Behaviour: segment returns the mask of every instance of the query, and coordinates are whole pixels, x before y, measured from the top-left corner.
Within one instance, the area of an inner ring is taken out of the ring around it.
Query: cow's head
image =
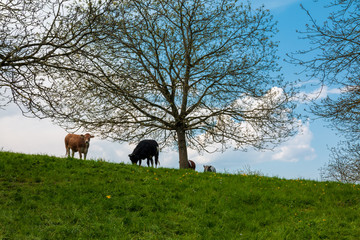
[[[81,135],[81,136],[84,140],[87,145],[90,143],[90,139],[95,137],[88,133],[84,134],[86,135]]]
[[[138,160],[139,160],[137,155],[136,155],[132,153],[133,154],[130,154],[128,155],[133,165],[134,163],[134,165],[137,164]]]

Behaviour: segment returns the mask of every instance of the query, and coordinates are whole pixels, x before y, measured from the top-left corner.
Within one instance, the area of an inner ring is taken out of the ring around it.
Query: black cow
[[[147,164],[149,167],[149,160],[151,163],[152,168],[153,166],[153,161],[152,157],[155,156],[155,166],[157,167],[158,163],[160,166],[160,163],[158,159],[159,155],[159,147],[158,143],[154,140],[143,140],[139,142],[139,143],[133,151],[133,153],[128,155],[132,163],[133,164],[137,164],[138,161],[140,167],[142,159],[147,159]]]

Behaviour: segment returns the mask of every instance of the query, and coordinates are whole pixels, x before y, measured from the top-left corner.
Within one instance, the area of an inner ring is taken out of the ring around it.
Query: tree
[[[55,122],[67,128],[83,128],[116,141],[128,141],[133,142],[143,138],[154,138],[163,146],[172,146],[175,142],[179,152],[179,168],[188,168],[187,147],[208,151],[217,151],[232,146],[236,149],[245,149],[251,146],[259,149],[270,148],[296,133],[296,121],[293,110],[294,106],[290,101],[294,93],[281,76],[276,75],[279,70],[277,63],[276,49],[277,45],[271,39],[276,32],[275,24],[269,12],[262,8],[253,10],[249,4],[243,4],[230,0],[209,1],[203,0],[170,0],[166,1],[150,0],[116,1],[109,0],[103,10],[107,12],[91,26],[97,32],[92,35],[93,39],[104,39],[85,46],[84,50],[92,56],[79,54],[79,58],[71,60],[83,68],[85,73],[60,69],[50,76],[54,79],[49,92],[32,100],[41,107],[35,114],[52,118]]]
[[[89,38],[94,34],[94,30],[91,26],[93,23],[102,13],[95,4],[87,4],[87,12],[80,8],[70,7],[73,1],[65,0],[36,0],[32,1],[16,0],[4,0],[0,2],[0,94],[1,98],[0,106],[5,106],[10,102],[16,103],[24,113],[29,111],[34,113],[43,106],[35,104],[34,99],[44,97],[51,91],[51,77],[58,69],[62,70],[83,72],[82,68],[74,64],[72,60],[79,54],[85,55],[85,47],[94,42],[94,38]]]
[[[360,11],[360,0],[335,0],[327,7],[335,9],[321,27],[313,17],[308,10],[305,10],[310,18],[311,24],[307,25],[307,30],[301,33],[305,36],[302,38],[310,40],[312,47],[308,50],[298,52],[304,59],[293,58],[293,62],[305,67],[311,78],[319,79],[323,85],[338,87],[341,91],[340,97],[328,97],[324,99],[319,103],[314,103],[311,109],[311,112],[330,122],[331,126],[343,133],[350,139],[358,140],[360,129],[360,93],[360,74],[358,70],[360,66]]]
[[[358,183],[360,180],[360,146],[358,143],[354,144],[347,142],[341,142],[338,147],[334,147],[330,149],[331,153],[329,162],[322,168],[320,170],[322,179],[327,180],[334,180],[342,182],[351,183]]]

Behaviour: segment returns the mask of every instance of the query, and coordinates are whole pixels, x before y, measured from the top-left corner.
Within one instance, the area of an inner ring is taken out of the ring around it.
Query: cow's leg
[[[81,151],[79,151],[79,155],[80,159],[82,159],[82,155]]]
[[[84,160],[86,160],[86,158],[88,150],[86,147],[83,152],[84,156]]]
[[[160,165],[158,158],[159,156],[157,153],[155,156],[155,167],[157,168],[158,163]]]
[[[72,158],[74,158],[75,151],[73,149],[72,152]]]
[[[70,148],[66,147],[66,155],[69,159],[70,157]]]

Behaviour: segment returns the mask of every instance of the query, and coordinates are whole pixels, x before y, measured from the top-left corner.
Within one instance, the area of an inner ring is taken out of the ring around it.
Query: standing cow
[[[154,140],[143,140],[139,142],[139,143],[133,151],[129,156],[130,159],[133,164],[137,164],[138,161],[140,167],[142,159],[147,159],[147,164],[149,168],[149,162],[151,162],[151,166],[153,167],[153,161],[152,157],[155,156],[155,166],[156,168],[158,163],[160,165],[159,159],[158,161],[159,155],[159,147],[158,143]]]
[[[93,136],[88,133],[84,134],[86,135],[68,134],[65,138],[66,155],[69,157],[70,157],[70,148],[72,151],[72,157],[74,157],[74,153],[77,152],[79,152],[80,159],[82,159],[82,152],[84,155],[84,160],[86,160],[86,157],[88,150],[90,142],[90,138],[91,138],[95,137]]]
[[[216,170],[215,167],[214,167],[210,165],[203,165],[204,169],[204,172],[215,172],[216,174]]]
[[[190,168],[194,170],[195,170],[196,166],[195,162],[191,160],[188,160],[189,165],[189,169]]]

